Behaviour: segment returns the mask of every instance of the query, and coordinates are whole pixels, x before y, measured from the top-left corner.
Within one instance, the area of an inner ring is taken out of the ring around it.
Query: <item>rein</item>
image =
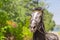
[[[38,31],[43,34],[47,34],[46,33],[44,30],[45,33],[43,33],[42,30],[41,32],[39,28]]]
[[[44,35],[45,34],[47,33],[44,29],[44,27],[43,29],[43,25],[41,25],[41,27],[38,28],[37,30]],[[43,31],[44,30],[44,32],[44,33],[40,30],[41,28],[42,26]]]

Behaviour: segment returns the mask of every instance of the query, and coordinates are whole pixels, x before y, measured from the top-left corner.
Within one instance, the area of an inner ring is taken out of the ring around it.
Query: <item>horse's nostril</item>
[[[35,26],[32,28],[35,29]]]

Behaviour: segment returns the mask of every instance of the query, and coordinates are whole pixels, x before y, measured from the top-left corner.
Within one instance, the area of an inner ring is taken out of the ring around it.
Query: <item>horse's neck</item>
[[[33,34],[33,40],[45,40],[45,34],[40,33],[38,30]]]
[[[45,40],[45,35],[44,28],[44,24],[42,22],[40,26],[41,27],[39,31],[37,30],[33,35],[33,40]],[[41,32],[42,32],[42,33],[41,34]]]

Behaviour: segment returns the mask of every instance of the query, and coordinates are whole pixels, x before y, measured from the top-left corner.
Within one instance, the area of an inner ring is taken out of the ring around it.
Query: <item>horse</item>
[[[45,10],[41,7],[37,7],[39,8],[34,8],[32,14],[31,14],[30,27],[30,31],[33,32],[33,40],[59,40],[57,35],[56,35],[52,33],[47,33],[45,30],[43,19],[43,10]]]

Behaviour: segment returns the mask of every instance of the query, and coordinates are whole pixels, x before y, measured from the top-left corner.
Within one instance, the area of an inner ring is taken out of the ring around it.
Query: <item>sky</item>
[[[54,22],[55,20],[56,25],[60,25],[60,0],[46,0],[46,3],[50,4],[49,5],[48,11],[52,12],[54,16],[53,17]]]

